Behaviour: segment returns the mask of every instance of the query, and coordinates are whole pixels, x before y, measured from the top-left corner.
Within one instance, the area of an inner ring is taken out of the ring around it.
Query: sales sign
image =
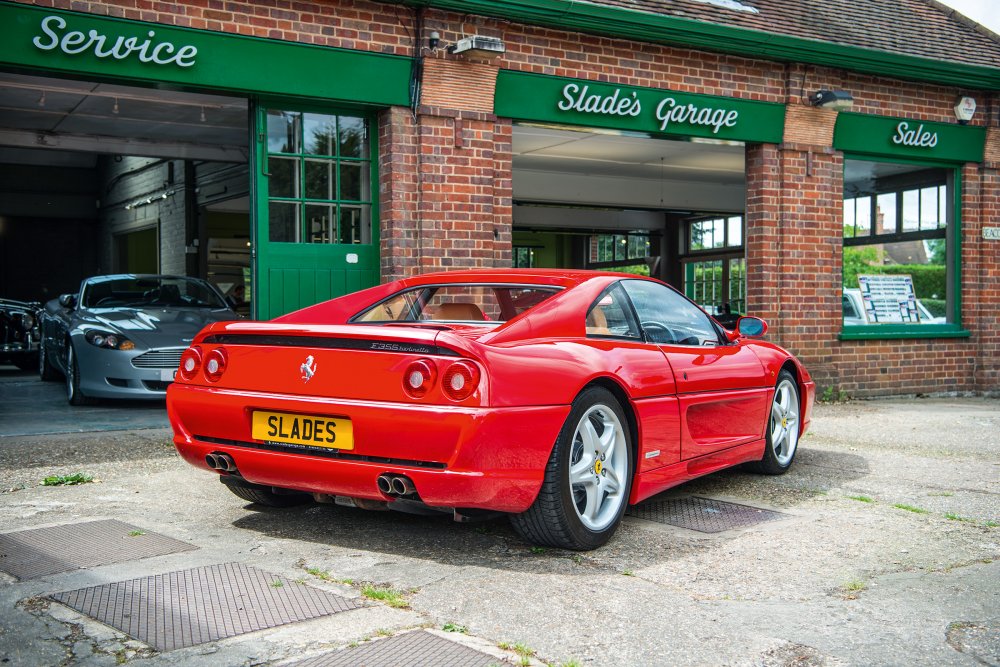
[[[858,279],[867,322],[875,324],[890,323],[919,323],[919,314],[911,275],[859,275]]]

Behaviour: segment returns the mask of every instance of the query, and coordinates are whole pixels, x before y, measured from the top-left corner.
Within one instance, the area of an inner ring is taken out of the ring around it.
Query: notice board
[[[919,317],[912,277],[908,275],[859,275],[858,278],[865,315],[868,323],[919,323]]]

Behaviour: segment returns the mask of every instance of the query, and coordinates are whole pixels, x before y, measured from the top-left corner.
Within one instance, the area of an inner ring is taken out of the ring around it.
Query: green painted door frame
[[[252,221],[254,256],[254,318],[269,319],[319,302],[378,284],[380,260],[377,157],[377,132],[368,132],[368,170],[370,206],[371,234],[369,243],[318,243],[273,241],[271,231],[271,183],[276,176],[269,168],[269,162],[267,113],[275,110],[335,115],[339,113],[363,114],[324,106],[291,104],[278,100],[265,99],[255,102],[253,114],[255,129],[253,148],[253,202]],[[310,205],[307,200],[293,205],[303,210]],[[374,117],[368,114],[369,128],[374,124]],[[301,158],[301,165],[305,164],[309,158]]]

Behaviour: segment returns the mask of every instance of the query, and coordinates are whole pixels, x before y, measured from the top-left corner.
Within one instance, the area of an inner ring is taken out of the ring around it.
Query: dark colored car
[[[23,370],[35,368],[38,362],[39,337],[38,317],[39,303],[0,299],[0,363],[12,364]]]
[[[74,405],[89,404],[96,398],[163,399],[168,385],[173,381],[182,354],[197,333],[207,324],[220,321],[240,319],[216,288],[206,281],[181,276],[120,274],[94,277],[84,280],[78,294],[65,294],[47,303],[41,313],[40,377],[44,380],[54,380],[65,375],[68,401]]]

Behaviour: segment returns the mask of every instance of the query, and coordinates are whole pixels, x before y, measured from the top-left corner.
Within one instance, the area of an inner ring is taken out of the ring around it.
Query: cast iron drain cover
[[[672,525],[707,533],[715,533],[765,522],[787,518],[786,514],[740,504],[700,497],[683,498],[644,502],[630,508],[626,514],[639,518]]]
[[[497,657],[486,654],[420,629],[386,639],[376,640],[354,647],[323,654],[294,664],[288,667],[356,667],[362,665],[366,667],[397,667],[403,665],[419,665],[423,667],[487,667],[501,662]]]
[[[286,624],[355,609],[361,606],[352,600],[242,564],[225,563],[54,594],[50,597],[154,647],[160,651],[168,651]]]
[[[40,577],[52,574],[192,550],[198,547],[115,520],[100,520],[90,522],[27,530],[10,533],[0,534],[0,569],[22,580]]]

